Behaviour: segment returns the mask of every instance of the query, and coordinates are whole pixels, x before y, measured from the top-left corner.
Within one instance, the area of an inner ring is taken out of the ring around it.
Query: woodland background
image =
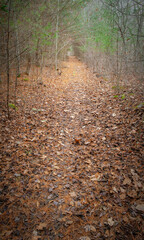
[[[132,78],[134,82],[136,77],[139,81],[139,88],[143,80],[144,62],[144,4],[142,0],[105,0],[101,1],[97,0],[63,0],[29,1],[13,0],[5,1],[1,0],[0,7],[0,59],[1,63],[0,68],[0,80],[1,82],[7,79],[7,107],[9,116],[9,108],[16,108],[16,97],[17,79],[22,73],[29,74],[33,66],[37,67],[37,75],[36,80],[41,82],[42,71],[46,67],[52,68],[54,66],[58,70],[60,61],[65,59],[70,55],[74,55],[87,64],[96,74],[100,74],[110,79],[113,84],[113,88],[120,90],[120,83],[128,85]],[[13,89],[10,90],[10,81],[14,82]],[[10,74],[15,74],[15,79],[10,80]]]
[[[1,99],[0,112],[0,150],[0,240],[60,240],[76,240],[140,240],[144,239],[144,192],[143,165],[144,147],[143,140],[144,102],[143,97],[144,81],[144,4],[143,0],[6,0],[0,0],[0,95]]]

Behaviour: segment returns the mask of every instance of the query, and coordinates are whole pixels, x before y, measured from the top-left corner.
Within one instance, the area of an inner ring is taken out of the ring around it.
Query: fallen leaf
[[[97,181],[101,178],[101,174],[97,173],[97,174],[90,176],[90,179],[93,181]]]
[[[108,222],[109,226],[113,226],[115,222],[113,221],[112,217],[108,219]]]
[[[123,194],[120,194],[120,199],[124,200],[126,198],[126,194],[125,193],[121,193]]]
[[[76,145],[80,144],[80,139],[75,139],[75,144],[78,144]]]
[[[87,225],[84,227],[86,232],[93,231],[91,232],[96,232],[96,228],[94,226],[90,225]]]
[[[6,236],[12,235],[10,234],[14,231],[12,230],[6,232]]]
[[[36,237],[38,233],[35,229],[33,232],[34,237],[35,235]]]
[[[38,227],[37,225],[37,230],[42,230],[47,227],[47,223],[40,223]]]
[[[123,182],[123,185],[130,185],[131,184],[131,180],[127,177],[126,177]]]
[[[72,197],[76,197],[78,195],[74,192],[70,192],[70,196]]]
[[[123,194],[124,193],[126,192],[125,189],[124,190],[121,186],[120,189]]]
[[[134,190],[133,190],[129,192],[128,191],[127,195],[132,198],[137,197],[137,192]]]
[[[144,204],[139,204],[136,206],[136,210],[144,212]]]
[[[118,193],[117,189],[114,187],[113,186],[113,191],[117,193]]]
[[[123,219],[124,222],[128,223],[129,221],[128,217],[126,216],[124,216]]]
[[[80,240],[92,240],[90,238],[86,236],[83,236],[78,239]]]
[[[16,177],[20,177],[22,175],[17,173],[16,173],[14,174]]]
[[[108,237],[110,236],[110,231],[108,230],[105,231],[105,236]]]
[[[37,240],[41,239],[41,236],[32,236],[32,240]]]
[[[40,121],[43,123],[47,121],[47,120],[48,119],[44,119]]]
[[[6,237],[10,236],[13,231],[14,230],[6,231],[6,230],[2,232],[2,236],[6,236]]]
[[[65,224],[70,225],[74,222],[72,221],[68,220],[70,221],[66,221]]]
[[[102,140],[105,141],[106,139],[106,137],[102,137]]]
[[[135,186],[139,188],[142,188],[142,183],[140,182],[134,182]]]

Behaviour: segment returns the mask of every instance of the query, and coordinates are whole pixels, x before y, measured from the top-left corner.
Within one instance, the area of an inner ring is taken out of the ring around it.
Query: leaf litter
[[[26,82],[20,85],[18,96],[18,109],[16,113],[11,109],[12,117],[10,121],[6,119],[4,106],[1,117],[1,174],[0,195],[1,213],[1,231],[0,238],[5,240],[14,239],[46,239],[50,240],[65,239],[79,239],[83,240],[104,239],[118,240],[123,239],[141,240],[143,236],[143,219],[144,205],[142,200],[144,191],[143,184],[142,157],[143,152],[141,107],[136,109],[130,106],[135,105],[134,98],[130,98],[128,103],[113,97],[113,92],[110,88],[110,83],[102,78],[96,78],[86,66],[72,56],[65,64],[68,68],[62,68],[61,76],[52,75],[50,80],[43,75],[43,81],[45,85],[37,86],[36,82]]]

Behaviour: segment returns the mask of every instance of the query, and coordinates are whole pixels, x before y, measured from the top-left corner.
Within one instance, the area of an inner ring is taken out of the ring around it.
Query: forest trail
[[[138,240],[142,239],[142,217],[144,209],[142,202],[143,189],[142,178],[142,139],[137,114],[123,102],[113,97],[113,93],[107,80],[102,77],[96,78],[85,65],[72,56],[68,61],[62,64],[62,74],[56,77],[55,83],[50,87],[45,77],[44,85],[34,88],[28,83],[24,83],[24,90],[19,92],[19,107],[24,111],[18,113],[20,118],[2,123],[6,124],[5,137],[2,142],[7,142],[7,147],[3,147],[3,163],[1,192],[3,190],[1,217],[2,239],[8,239],[56,240],[60,239],[69,240],[77,239],[82,240],[108,239],[115,240],[125,239]],[[25,98],[26,105],[21,101]]]

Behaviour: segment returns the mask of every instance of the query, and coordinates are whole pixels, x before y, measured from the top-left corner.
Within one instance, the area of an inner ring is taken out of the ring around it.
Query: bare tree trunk
[[[42,50],[41,53],[41,60],[40,69],[40,73],[38,78],[38,82],[39,84],[43,84],[42,77],[43,70],[44,64],[44,56]]]
[[[117,34],[117,60],[116,73],[116,80],[117,88],[118,94],[119,92],[119,31]]]
[[[139,69],[140,71],[139,66],[139,62],[142,54],[141,51],[141,47],[140,36],[141,36],[143,31],[141,30],[143,30],[144,18],[144,4],[141,9],[141,13],[138,17],[137,15],[137,22],[138,26],[137,33],[136,46],[135,53],[136,67],[136,71],[139,72],[140,72]]]
[[[6,47],[7,57],[7,104],[8,118],[10,118],[9,105],[9,93],[10,77],[10,57],[9,48],[10,32],[10,21],[11,5],[11,0],[9,0],[8,13],[8,18],[7,22],[8,20],[7,27],[7,43]]]
[[[19,42],[19,37],[18,32],[17,21],[16,16],[14,13],[14,18],[15,30],[16,44],[16,54],[17,68],[17,76],[21,75],[20,74],[20,54],[19,45],[20,47]]]
[[[16,54],[16,71],[15,86],[14,101],[14,102],[16,106],[16,102],[17,88],[17,79],[20,75],[20,57],[19,42],[19,38],[18,34],[17,21],[16,16],[14,13],[14,18],[15,30],[16,44],[16,50],[15,48]]]
[[[55,52],[56,50],[55,55],[55,67],[57,71],[58,67],[58,37],[59,23],[59,0],[56,1],[58,1],[57,5],[58,3],[57,11],[57,15],[56,30],[56,45]]]
[[[31,57],[29,52],[27,55],[27,63],[26,74],[29,75],[31,66]]]
[[[37,42],[37,46],[35,55],[36,61],[36,66],[39,67],[39,45],[40,39],[38,38]]]

